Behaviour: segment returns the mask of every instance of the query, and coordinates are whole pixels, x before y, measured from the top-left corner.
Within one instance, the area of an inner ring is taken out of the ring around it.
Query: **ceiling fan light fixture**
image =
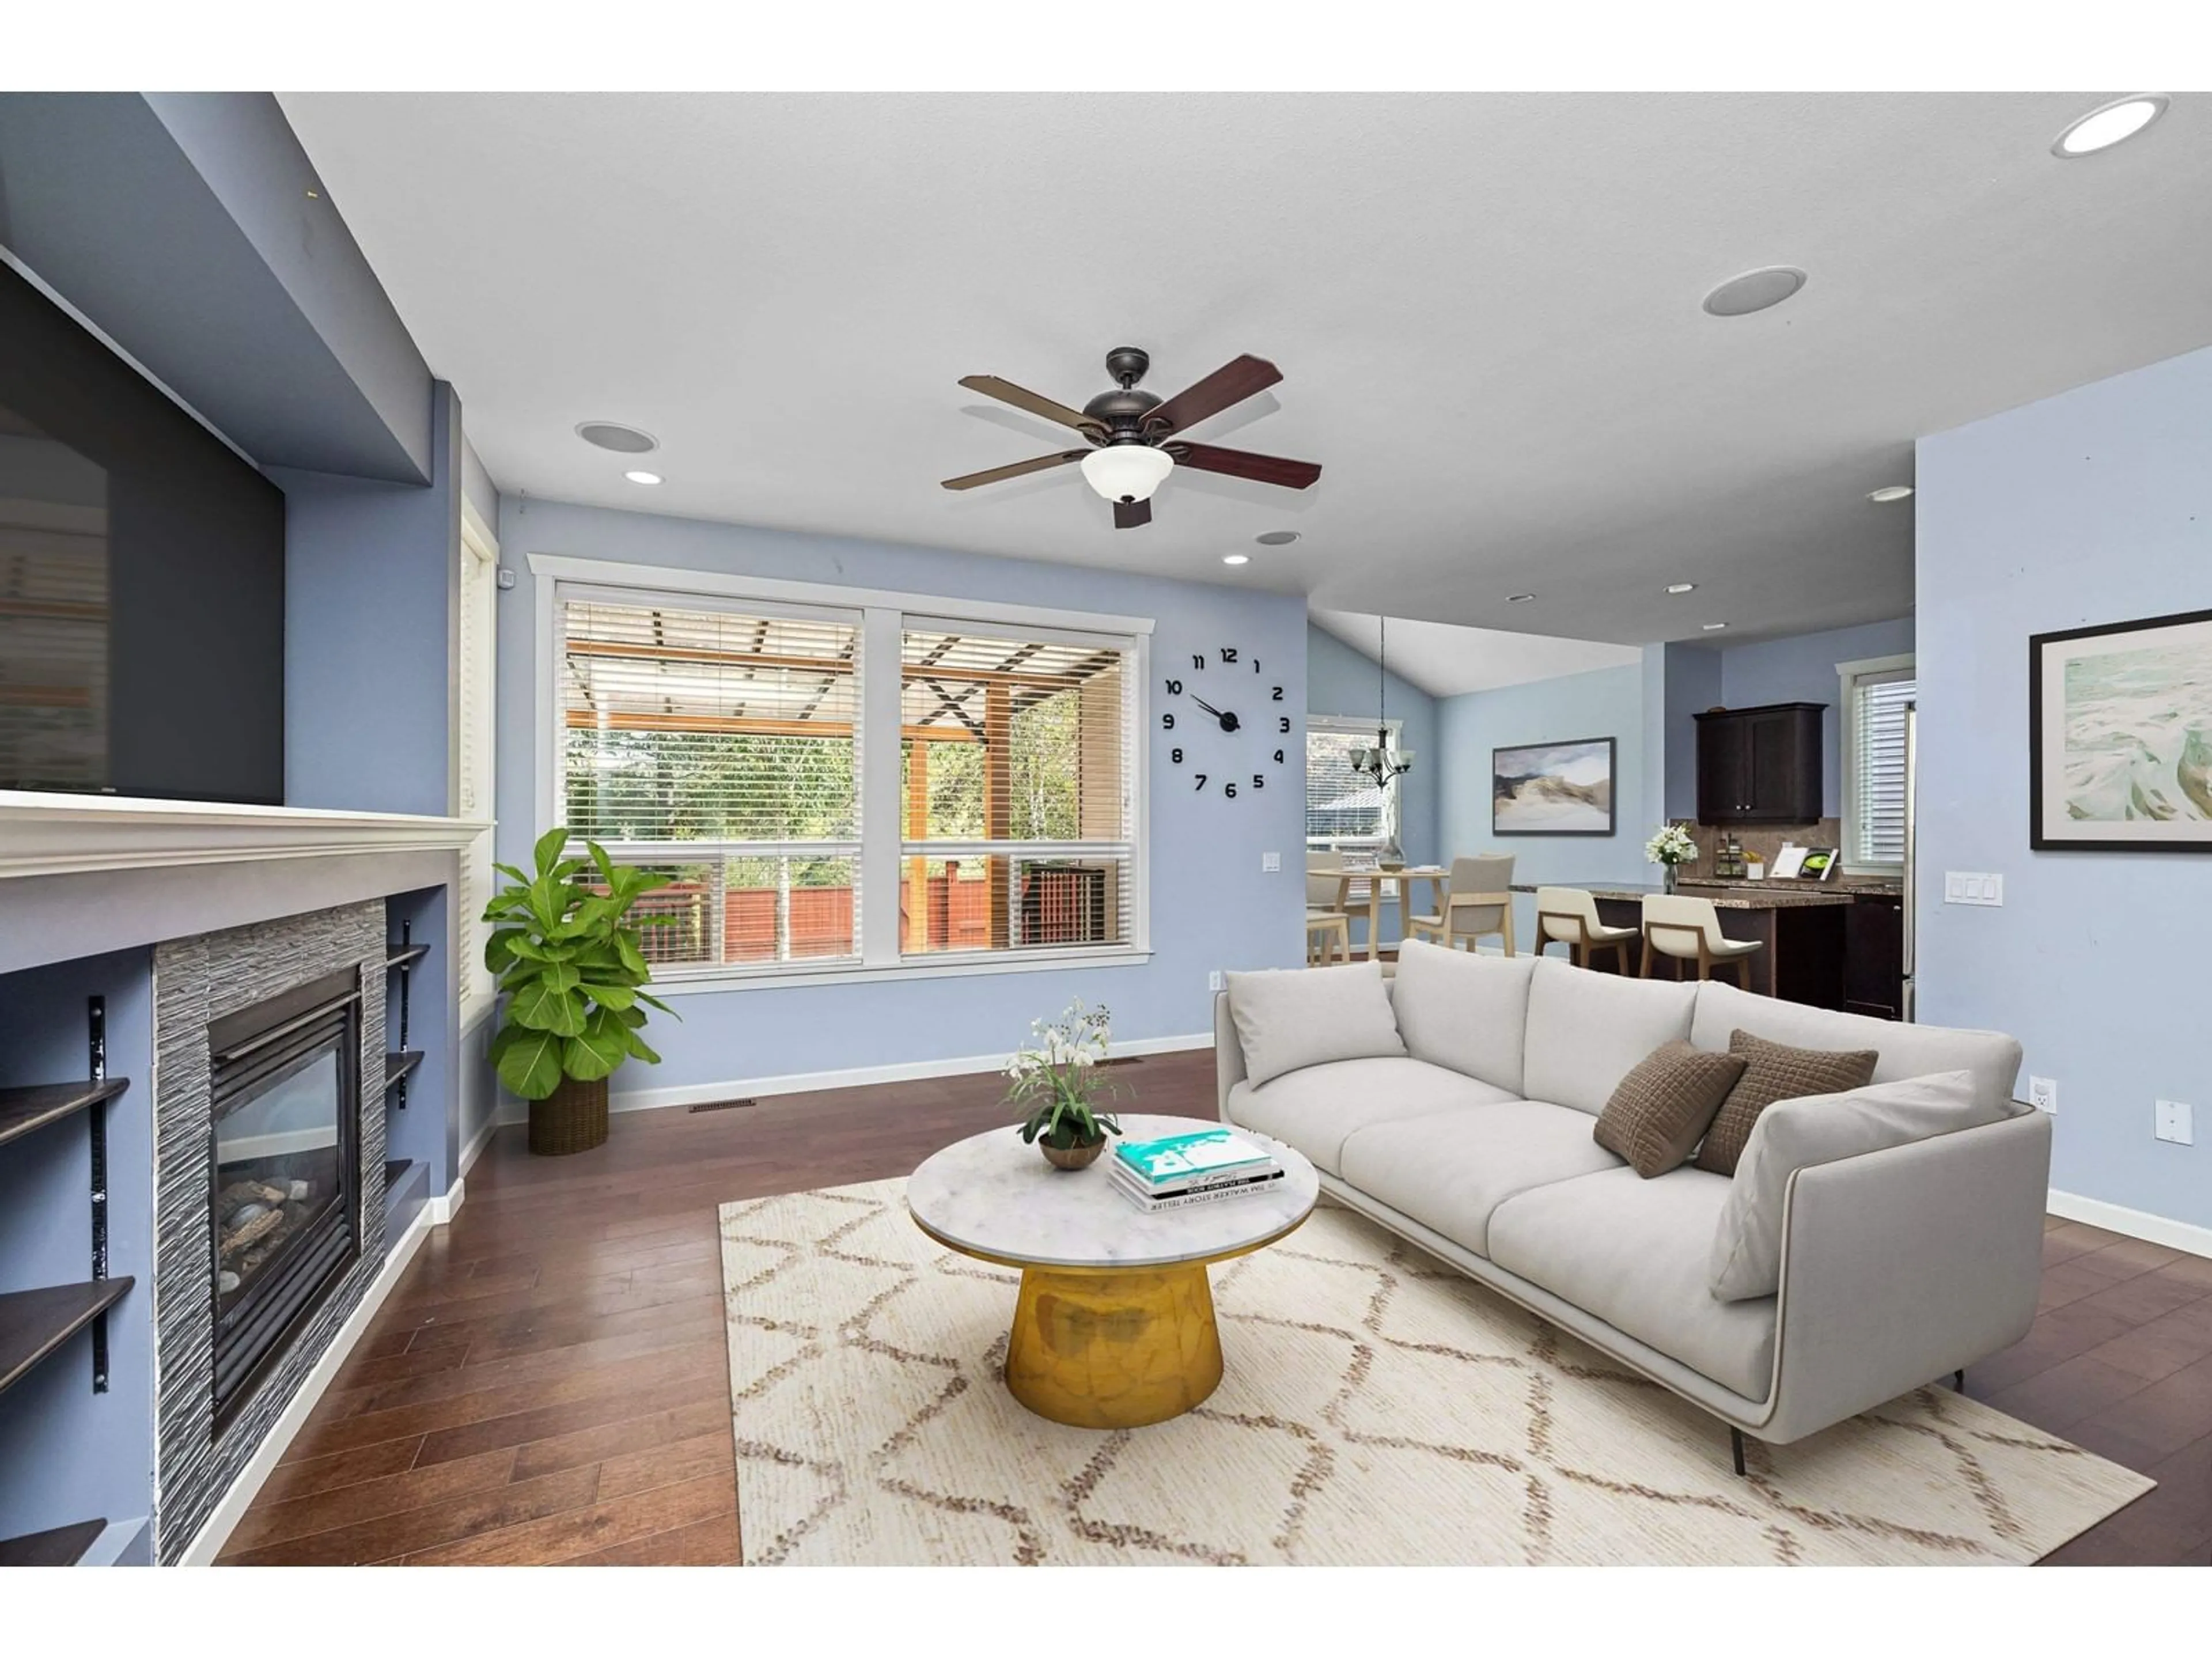
[[[1081,470],[1093,490],[1109,501],[1140,501],[1149,500],[1173,469],[1174,459],[1164,451],[1141,443],[1114,444],[1094,450],[1082,459]]]

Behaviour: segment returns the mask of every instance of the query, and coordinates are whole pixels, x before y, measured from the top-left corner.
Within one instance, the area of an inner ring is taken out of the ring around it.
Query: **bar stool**
[[[1482,937],[1501,935],[1504,956],[1516,955],[1510,889],[1515,854],[1454,858],[1439,913],[1408,918],[1406,931],[1415,937],[1428,936],[1443,946],[1473,948]]]
[[[1536,896],[1539,955],[1549,941],[1565,942],[1570,946],[1570,960],[1577,967],[1590,968],[1590,957],[1597,949],[1614,951],[1620,974],[1626,975],[1632,972],[1631,945],[1641,939],[1640,928],[1630,927],[1613,927],[1601,921],[1594,896],[1587,890],[1540,886]]]
[[[1654,951],[1685,962],[1696,961],[1698,980],[1711,979],[1716,963],[1734,964],[1737,984],[1748,990],[1747,957],[1762,947],[1761,941],[1732,939],[1723,935],[1717,910],[1711,900],[1676,895],[1650,895],[1642,901],[1643,950],[1641,976],[1650,977]]]
[[[1346,963],[1352,960],[1348,914],[1339,902],[1344,884],[1337,876],[1316,874],[1316,866],[1328,861],[1316,855],[1309,854],[1306,888],[1305,933],[1307,965],[1328,963],[1333,945]]]

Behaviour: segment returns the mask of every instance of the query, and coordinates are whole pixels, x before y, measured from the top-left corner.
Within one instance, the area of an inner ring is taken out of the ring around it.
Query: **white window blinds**
[[[1308,847],[1317,849],[1380,846],[1395,838],[1396,790],[1383,790],[1371,776],[1355,771],[1351,762],[1355,751],[1375,745],[1375,725],[1317,716],[1310,720],[1307,735],[1305,831]],[[1387,747],[1395,750],[1400,744],[1397,722],[1387,725]]]
[[[902,956],[1121,945],[1131,941],[1133,859],[1133,651],[1130,641],[909,617],[901,634],[902,804],[900,944]]]
[[[606,597],[563,589],[558,609],[561,808],[574,836],[602,842],[614,858],[669,873],[675,880],[642,902],[641,914],[667,918],[645,932],[645,951],[660,973],[856,957],[860,952],[860,615],[715,603],[702,598]]]
[[[1850,752],[1844,757],[1850,790],[1848,863],[1861,866],[1901,866],[1905,860],[1906,825],[1906,714],[1917,695],[1915,669],[1906,667],[1855,675],[1849,683]]]

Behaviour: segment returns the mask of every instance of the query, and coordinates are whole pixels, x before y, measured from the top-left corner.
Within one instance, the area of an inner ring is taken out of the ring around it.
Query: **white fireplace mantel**
[[[465,850],[489,824],[453,817],[0,790],[0,879],[392,853]]]

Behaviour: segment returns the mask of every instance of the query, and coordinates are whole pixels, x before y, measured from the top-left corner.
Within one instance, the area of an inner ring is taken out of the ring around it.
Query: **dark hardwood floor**
[[[225,1547],[226,1563],[416,1563],[708,1564],[738,1559],[715,1206],[733,1199],[898,1176],[948,1141],[1008,1121],[1000,1079],[985,1075],[787,1097],[721,1112],[660,1111],[618,1116],[606,1146],[568,1158],[531,1158],[520,1127],[502,1129],[468,1176],[466,1202],[450,1226],[434,1231]],[[2043,1310],[2027,1339],[1968,1374],[1969,1393],[2158,1479],[2160,1488],[2057,1553],[2065,1563],[2205,1563],[2212,1550],[2212,1261],[2053,1218],[2048,1232]],[[1145,1059],[1119,1069],[1133,1109],[1209,1116],[1213,1096],[1210,1052]]]

